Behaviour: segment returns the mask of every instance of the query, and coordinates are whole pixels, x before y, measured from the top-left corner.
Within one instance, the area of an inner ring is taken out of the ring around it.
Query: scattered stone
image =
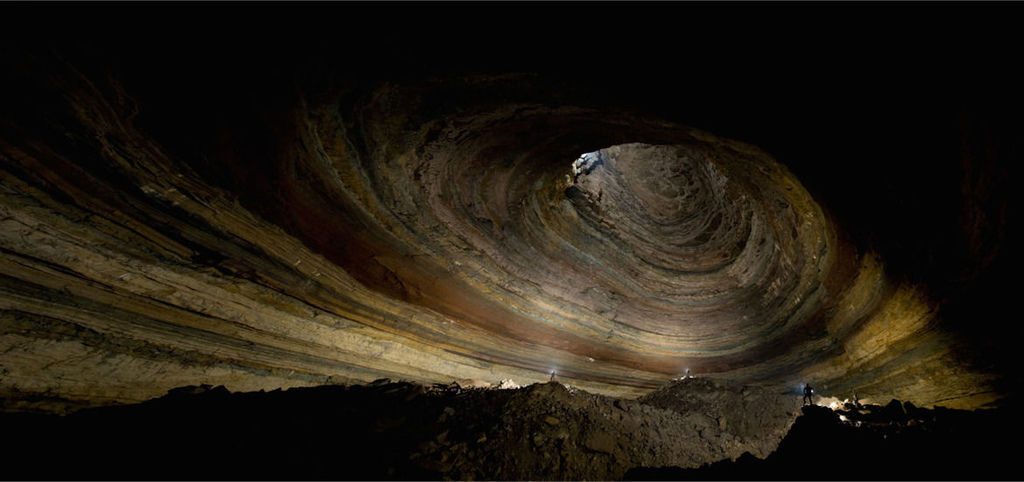
[[[590,431],[584,439],[584,446],[589,449],[595,452],[610,454],[615,451],[615,439],[609,434],[602,432]]]
[[[543,420],[543,421],[549,425],[554,426],[555,426],[559,425],[560,421],[560,420],[552,416],[545,416]]]
[[[511,379],[502,379],[497,387],[497,388],[502,389],[517,389],[522,388]]]
[[[418,384],[413,390],[408,393],[404,399],[405,402],[409,402],[426,393],[426,391],[424,387]]]
[[[440,473],[444,473],[450,470],[450,465],[442,462],[430,459],[420,459],[418,462],[419,465],[425,469],[435,472]]]
[[[190,396],[210,394],[228,394],[230,393],[222,384],[216,387],[206,384],[202,384],[197,386],[188,386],[175,388],[168,391],[166,396],[171,397]]]
[[[909,401],[904,401],[903,406],[904,412],[909,415],[915,415],[918,413],[918,409],[913,403]]]
[[[455,414],[455,410],[449,406],[444,408],[439,416],[437,420],[438,423],[444,423],[450,419]]]

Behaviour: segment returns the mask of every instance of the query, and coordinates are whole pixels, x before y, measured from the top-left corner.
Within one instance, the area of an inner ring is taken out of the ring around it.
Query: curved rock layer
[[[391,378],[426,382],[515,380],[519,384],[555,378],[595,392],[635,397],[687,372],[792,390],[808,380],[826,395],[905,399],[924,406],[974,407],[997,400],[992,373],[979,372],[956,358],[956,340],[937,325],[935,304],[919,287],[889,279],[884,259],[854,242],[785,166],[754,146],[655,118],[543,100],[532,76],[491,76],[353,87],[293,87],[237,125],[213,127],[212,141],[199,150],[179,149],[164,140],[190,125],[165,125],[116,74],[84,70],[54,58],[31,57],[32,67],[11,75],[26,94],[5,118],[0,146],[0,297],[2,389],[8,400],[43,394],[91,404],[150,399],[175,386],[208,383],[238,391]]]

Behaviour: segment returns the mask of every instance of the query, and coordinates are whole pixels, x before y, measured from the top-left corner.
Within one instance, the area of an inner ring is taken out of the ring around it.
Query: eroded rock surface
[[[702,68],[651,93],[645,108],[624,108],[622,97],[657,84],[636,70],[636,84],[604,92],[579,87],[605,71],[566,76],[524,71],[408,71],[392,62],[394,50],[362,51],[379,33],[342,43],[333,36],[352,31],[332,24],[323,43],[273,37],[262,48],[238,41],[240,51],[223,52],[213,43],[159,46],[146,34],[80,49],[73,35],[68,44],[4,49],[0,123],[0,392],[10,409],[64,409],[148,400],[176,386],[207,384],[243,391],[371,381],[382,377],[425,383],[499,384],[504,378],[525,384],[557,378],[591,392],[638,398],[687,371],[785,393],[808,381],[822,394],[880,402],[894,397],[924,406],[978,407],[999,402],[1020,379],[1003,365],[1014,329],[980,310],[1009,288],[1003,283],[971,284],[1006,259],[1006,173],[986,165],[1014,151],[982,134],[965,134],[952,168],[920,153],[921,145],[890,140],[876,149],[875,119],[826,140],[788,135],[814,158],[786,158],[683,122],[701,100],[711,120],[775,115],[739,100],[719,105],[749,87],[709,91],[687,87],[716,70]],[[955,196],[926,218],[885,212],[908,204],[927,203],[950,192]],[[717,425],[738,440],[748,435],[746,422],[704,415],[693,426]],[[595,455],[620,453],[613,443],[599,435],[576,434]],[[664,95],[692,95],[673,121],[657,108]],[[854,145],[883,161],[835,162]],[[742,66],[722,78],[772,80]],[[895,276],[891,267],[927,267],[922,276]],[[919,234],[931,250],[898,249]],[[938,184],[923,178],[935,168],[951,175]],[[425,22],[433,30],[401,45],[426,41],[444,30]],[[765,92],[789,110],[795,101],[776,91]],[[895,171],[907,184],[880,192]],[[861,220],[851,235],[839,220]],[[791,164],[817,176],[799,179]],[[630,77],[640,62],[623,64]],[[801,106],[823,102],[811,95]]]

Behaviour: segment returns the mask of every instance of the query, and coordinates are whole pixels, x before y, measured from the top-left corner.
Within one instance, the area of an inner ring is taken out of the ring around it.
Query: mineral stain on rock
[[[1019,168],[1022,79],[1007,61],[1021,41],[1012,8],[946,9],[914,9],[858,10],[839,5],[829,24],[798,21],[818,7],[790,6],[770,22],[758,7],[668,6],[589,10],[604,21],[584,21],[574,9],[327,6],[251,10],[254,21],[238,22],[239,11],[225,7],[165,8],[1,5],[0,41],[0,411],[36,413],[40,434],[64,413],[71,425],[179,404],[277,403],[282,393],[384,399],[392,414],[326,418],[373,436],[350,453],[368,457],[386,441],[400,447],[381,476],[619,477],[630,467],[693,467],[718,460],[765,461],[800,411],[791,406],[803,383],[812,383],[820,396],[844,399],[856,392],[869,407],[908,401],[856,418],[866,430],[901,407],[907,426],[931,425],[916,410],[1015,407],[1024,382],[1019,369],[1019,293]],[[740,31],[755,39],[736,51],[719,44]],[[807,43],[824,47],[828,55],[809,55]],[[329,450],[306,446],[318,458],[331,458]],[[467,11],[489,21],[461,22]],[[267,460],[273,452],[245,445]],[[493,463],[485,473],[469,461]],[[309,462],[295,451],[293,466]]]

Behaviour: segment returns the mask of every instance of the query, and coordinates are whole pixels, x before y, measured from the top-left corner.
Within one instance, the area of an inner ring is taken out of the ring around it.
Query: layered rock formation
[[[240,391],[388,378],[426,382],[515,380],[521,383],[547,380],[552,372],[565,383],[601,393],[636,397],[688,371],[790,392],[810,380],[821,392],[971,408],[1003,397],[998,369],[974,362],[957,332],[944,325],[932,287],[887,272],[888,258],[848,230],[788,167],[757,147],[643,112],[624,112],[611,101],[584,99],[572,93],[575,83],[532,73],[361,77],[340,67],[290,68],[234,97],[222,85],[193,98],[159,75],[105,52],[69,55],[68,50],[14,49],[5,60],[7,88],[0,140],[0,321],[0,389],[10,402],[44,396],[89,404],[146,400],[179,385],[206,383]],[[1003,208],[998,199],[975,198],[967,236],[975,243],[963,253],[976,276],[995,260],[1003,224],[981,215]],[[212,108],[189,113],[173,103],[181,97]]]

